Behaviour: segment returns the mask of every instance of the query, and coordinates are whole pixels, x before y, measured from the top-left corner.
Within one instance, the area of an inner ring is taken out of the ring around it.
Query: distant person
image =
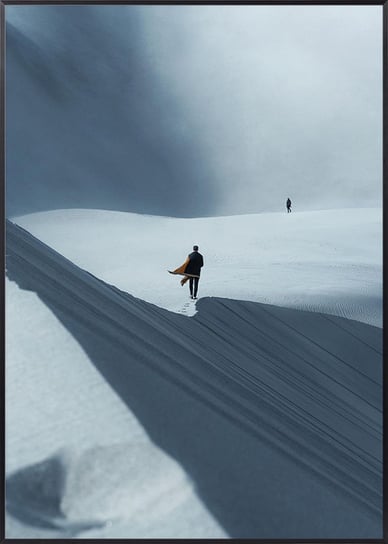
[[[203,256],[199,253],[197,245],[193,245],[193,252],[189,254],[184,264],[175,270],[173,271],[168,271],[172,274],[179,274],[184,276],[181,282],[182,287],[189,279],[190,295],[192,299],[197,299],[198,287],[200,276],[201,269],[204,265]]]
[[[291,203],[292,205],[290,198],[288,198],[286,202],[287,212],[287,213],[291,213]]]

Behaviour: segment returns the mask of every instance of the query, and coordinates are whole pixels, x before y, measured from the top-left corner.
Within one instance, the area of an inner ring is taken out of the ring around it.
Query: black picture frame
[[[301,0],[297,1],[275,0],[262,2],[256,1],[226,2],[215,2],[196,0],[188,1],[170,2],[161,0],[145,1],[125,1],[116,0],[108,2],[103,0],[64,0],[60,2],[48,0],[33,1],[25,0],[2,0],[0,4],[0,129],[1,133],[0,160],[1,165],[0,176],[3,197],[0,212],[2,224],[4,229],[0,249],[5,271],[6,267],[6,208],[5,204],[6,184],[5,166],[6,162],[6,144],[5,129],[6,119],[5,112],[6,108],[5,79],[6,47],[6,7],[14,5],[125,5],[217,5],[269,5],[273,6],[284,5],[350,5],[371,5],[382,6],[383,42],[383,160],[383,212],[388,204],[387,174],[388,170],[387,164],[388,120],[387,116],[388,106],[387,60],[388,56],[388,10],[387,1],[356,2],[349,0],[344,0],[340,2],[311,0],[307,2]],[[388,373],[386,360],[387,339],[384,325],[383,332],[384,342],[383,355],[384,359],[383,372],[384,393],[383,398],[383,537],[379,539],[269,539],[256,538],[251,542],[292,543],[339,542],[346,543],[388,543],[388,488],[387,465],[388,439],[388,395],[387,391]],[[5,491],[5,401],[6,397],[5,382],[5,352],[3,348],[3,363],[1,367],[1,378],[3,398],[1,405],[1,439],[3,445],[2,453],[1,476],[3,484],[0,493],[0,502],[4,507],[1,512],[0,523],[0,542],[18,542],[18,540],[8,539],[5,534],[5,506],[6,502]],[[387,283],[387,268],[385,264],[385,258],[388,253],[387,214],[383,213],[383,280],[384,285],[383,294],[383,320],[384,324],[388,309],[388,299],[385,287]],[[5,279],[1,291],[3,308],[1,334],[2,345],[5,346]],[[41,540],[30,539],[31,542],[40,542]],[[99,542],[99,540],[88,540],[88,542]],[[146,542],[154,541],[147,538]],[[64,542],[69,540],[57,539]]]

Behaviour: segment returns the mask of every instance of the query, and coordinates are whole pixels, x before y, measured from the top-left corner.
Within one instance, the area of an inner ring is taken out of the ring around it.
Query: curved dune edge
[[[198,315],[190,320],[134,298],[86,273],[19,227],[7,222],[7,276],[22,288],[33,290],[79,341],[101,373],[141,421],[154,441],[176,459],[192,478],[202,499],[230,536],[287,538],[380,537],[381,520],[381,329],[335,317],[247,302],[208,298],[198,301]],[[236,508],[236,497],[241,498],[243,491],[247,499]],[[279,534],[279,519],[284,521],[284,534]],[[277,520],[268,518],[268,512],[277,511]],[[152,390],[152,400],[140,393]],[[198,451],[198,443],[206,445],[205,451]],[[106,361],[105,353],[115,356]],[[238,448],[243,440],[244,453]]]

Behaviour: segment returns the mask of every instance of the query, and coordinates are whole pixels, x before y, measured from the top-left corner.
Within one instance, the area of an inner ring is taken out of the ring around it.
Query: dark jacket
[[[200,276],[200,271],[201,267],[204,265],[203,258],[203,257],[199,252],[195,251],[188,256],[190,260],[185,269],[185,273],[193,275]]]

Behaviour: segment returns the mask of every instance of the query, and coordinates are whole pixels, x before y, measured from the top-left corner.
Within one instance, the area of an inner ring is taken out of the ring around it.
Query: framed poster
[[[382,417],[383,411],[382,260],[383,5],[266,4],[66,3],[2,2],[5,105],[6,316],[5,539],[212,539],[383,541]]]

